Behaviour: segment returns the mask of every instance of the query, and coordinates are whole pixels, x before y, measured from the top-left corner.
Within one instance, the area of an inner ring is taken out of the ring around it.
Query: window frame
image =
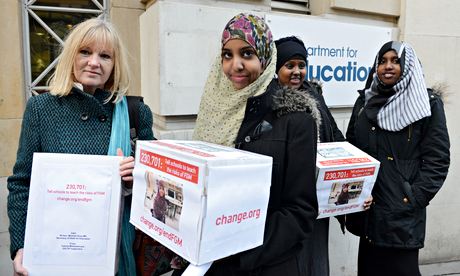
[[[50,6],[36,5],[37,0],[22,0],[23,46],[23,55],[24,75],[26,99],[27,100],[33,95],[37,95],[41,91],[47,90],[49,86],[38,86],[37,84],[46,77],[49,72],[57,65],[57,58],[52,61],[34,80],[32,75],[30,30],[29,25],[29,16],[36,20],[36,22],[42,26],[62,47],[64,41],[34,12],[37,11],[66,12],[85,13],[91,13],[105,20],[108,18],[108,2],[111,0],[103,0],[102,5],[96,0],[90,0],[98,9],[93,9],[77,8]]]
[[[309,14],[311,13],[310,8],[310,0],[272,0],[271,2],[271,6],[272,10],[286,12],[298,13],[303,14]]]

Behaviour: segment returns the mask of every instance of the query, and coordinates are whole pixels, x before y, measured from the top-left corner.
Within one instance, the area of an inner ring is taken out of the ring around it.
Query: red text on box
[[[369,167],[365,168],[359,168],[355,169],[339,170],[329,171],[325,172],[324,179],[325,180],[335,180],[340,179],[355,178],[359,177],[370,176],[374,174],[375,172],[375,167]]]
[[[166,173],[177,177],[196,184],[198,183],[199,168],[197,166],[187,163],[178,160],[154,153],[141,149],[140,152],[140,163]]]
[[[360,157],[362,158],[351,158],[339,159],[333,160],[319,161],[319,165],[320,164],[324,166],[346,165],[353,164],[366,163],[371,162],[371,160],[365,157]]]

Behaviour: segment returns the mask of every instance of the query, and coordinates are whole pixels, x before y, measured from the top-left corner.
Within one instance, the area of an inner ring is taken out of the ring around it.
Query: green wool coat
[[[104,103],[110,95],[107,91],[98,90],[92,95],[74,88],[68,96],[59,97],[46,93],[29,99],[24,114],[16,162],[12,174],[7,181],[9,193],[7,206],[10,223],[9,229],[11,242],[10,251],[12,260],[19,249],[24,247],[24,241],[27,211],[33,153],[38,152],[107,155],[111,133],[112,113],[114,106],[111,102]],[[139,108],[139,120],[138,139],[143,140],[153,140],[152,123],[152,114],[148,106],[141,102]]]

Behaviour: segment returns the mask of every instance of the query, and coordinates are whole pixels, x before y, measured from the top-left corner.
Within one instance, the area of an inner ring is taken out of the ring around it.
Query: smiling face
[[[253,47],[243,40],[237,39],[230,40],[223,46],[221,54],[222,58],[222,64],[223,72],[232,83],[235,89],[239,90],[249,85],[257,79],[261,74],[263,72],[261,63]]]
[[[280,85],[287,86],[294,89],[299,89],[302,84],[306,74],[306,61],[299,59],[291,59],[286,62],[278,71],[278,78]]]
[[[383,55],[378,64],[377,69],[377,75],[381,82],[388,86],[393,86],[400,79],[401,75],[401,68],[400,61],[397,54],[394,50],[390,50]]]
[[[160,197],[165,197],[165,191],[163,187],[160,187],[159,189],[159,193]]]
[[[75,81],[81,83],[85,92],[92,93],[98,88],[102,89],[110,77],[114,67],[114,57],[113,50],[107,47],[102,47],[96,43],[93,43],[81,48],[76,55],[73,70]]]

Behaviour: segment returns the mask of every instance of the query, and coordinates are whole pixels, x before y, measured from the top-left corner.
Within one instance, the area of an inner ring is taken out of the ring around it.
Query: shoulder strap
[[[128,105],[129,122],[130,126],[130,134],[132,150],[133,151],[131,155],[134,155],[135,149],[135,144],[138,137],[139,121],[139,110],[140,102],[143,102],[143,97],[137,96],[126,96]]]
[[[130,129],[134,129],[137,133],[138,127],[139,129],[139,110],[140,102],[143,102],[143,98],[139,96],[127,96],[128,110],[129,115]],[[136,132],[135,136],[137,136]]]

